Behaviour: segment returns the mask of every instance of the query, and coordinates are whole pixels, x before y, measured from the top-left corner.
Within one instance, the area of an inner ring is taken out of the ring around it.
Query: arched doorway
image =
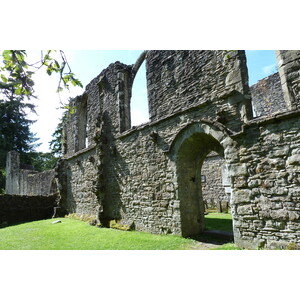
[[[176,166],[176,171],[178,191],[178,199],[180,204],[181,234],[185,237],[195,236],[203,232],[205,227],[204,220],[204,204],[202,194],[202,180],[201,171],[202,165],[208,154],[213,151],[222,157],[224,157],[224,145],[230,145],[230,138],[217,128],[213,128],[214,126],[202,123],[195,123],[190,125],[189,125],[178,134],[172,144],[172,149]]]

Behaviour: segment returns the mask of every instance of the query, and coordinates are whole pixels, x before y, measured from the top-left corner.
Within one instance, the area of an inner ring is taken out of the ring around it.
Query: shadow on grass
[[[197,241],[205,243],[209,243],[217,245],[222,245],[226,243],[230,243],[234,242],[233,234],[232,221],[230,214],[209,214],[205,216],[205,228],[204,232],[196,236],[190,237]]]
[[[224,214],[224,218],[222,218],[222,214],[207,214],[209,215],[205,216],[205,230],[217,230],[231,233],[233,232],[232,221],[231,216],[227,214]]]
[[[31,223],[36,221],[51,220],[51,218],[46,218],[44,219],[25,220],[23,221],[11,222],[7,223],[6,221],[0,224],[0,229],[10,227],[17,226],[22,224]]]
[[[216,245],[222,245],[226,243],[230,243],[234,242],[233,234],[230,234],[222,232],[214,231],[204,231],[204,232],[198,235],[190,237],[190,238],[199,242],[206,243],[208,243]]]

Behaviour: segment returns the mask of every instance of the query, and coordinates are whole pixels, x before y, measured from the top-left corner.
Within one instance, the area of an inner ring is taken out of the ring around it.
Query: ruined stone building
[[[254,87],[249,87],[245,51],[145,51],[133,66],[117,62],[110,65],[91,81],[83,95],[77,97],[70,103],[75,109],[75,114],[70,114],[64,128],[65,135],[63,149],[64,155],[57,166],[54,183],[48,178],[48,192],[57,186],[59,206],[62,214],[73,213],[89,215],[105,226],[112,220],[116,220],[140,230],[154,233],[175,234],[187,237],[201,233],[204,228],[204,200],[211,206],[215,206],[217,201],[228,201],[233,218],[234,238],[237,245],[250,248],[265,247],[284,247],[291,243],[300,244],[300,76],[300,51],[277,51],[278,73],[258,82]],[[146,60],[146,71],[150,122],[132,128],[130,117],[130,103],[134,79],[142,62]],[[213,183],[217,187],[212,189],[218,199],[211,199],[210,188]],[[213,169],[219,174],[210,179]]]

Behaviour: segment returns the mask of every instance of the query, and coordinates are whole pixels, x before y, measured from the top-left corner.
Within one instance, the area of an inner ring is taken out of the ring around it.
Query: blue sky
[[[42,144],[37,150],[47,152],[51,136],[55,129],[63,111],[57,108],[61,106],[59,102],[58,95],[55,93],[57,85],[57,78],[46,75],[41,73],[36,76],[36,93],[40,99],[36,101],[38,116],[34,115],[31,118],[38,121],[32,126],[32,131],[37,134]],[[79,50],[73,51],[67,50],[65,51],[72,69],[72,70],[85,86],[104,69],[110,64],[119,61],[126,64],[134,64],[143,50]],[[276,63],[275,52],[271,50],[253,50],[246,51],[250,85],[254,84],[258,80],[270,75],[276,71]],[[131,111],[132,125],[138,125],[148,121],[148,111],[145,64],[143,64],[140,69],[135,79],[132,93],[131,106]],[[62,101],[66,104],[70,96],[74,97],[83,93],[84,89],[76,88],[72,87],[70,91],[62,93]],[[39,51],[34,55],[39,55]]]
[[[259,80],[268,76],[276,72],[277,72],[277,64],[276,60],[275,51],[273,50],[246,50],[247,63],[249,79],[249,84],[250,86],[255,83]]]

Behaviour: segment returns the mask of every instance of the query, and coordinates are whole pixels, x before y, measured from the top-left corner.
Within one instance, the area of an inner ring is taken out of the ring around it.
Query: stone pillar
[[[246,55],[244,50],[234,50],[229,51],[223,51],[225,54],[225,66],[227,66],[228,73],[225,80],[225,96],[228,97],[228,104],[234,108],[238,114],[237,115],[242,123],[246,123],[253,118],[252,109],[251,96],[250,89],[248,83],[249,79],[248,76],[248,72],[246,60]],[[229,94],[233,93],[233,95]]]
[[[119,131],[122,132],[131,128],[130,102],[131,96],[131,88],[132,86],[129,87],[129,75],[128,73],[123,71],[119,71],[117,74],[117,82],[116,86],[115,91],[117,95],[117,101],[119,109]]]
[[[279,73],[283,92],[285,101],[288,109],[291,110],[300,109],[300,50],[276,50],[277,61],[279,69]]]
[[[6,166],[6,194],[19,194],[20,186],[19,182],[20,164],[20,160],[19,153],[16,151],[11,151],[7,153]]]

